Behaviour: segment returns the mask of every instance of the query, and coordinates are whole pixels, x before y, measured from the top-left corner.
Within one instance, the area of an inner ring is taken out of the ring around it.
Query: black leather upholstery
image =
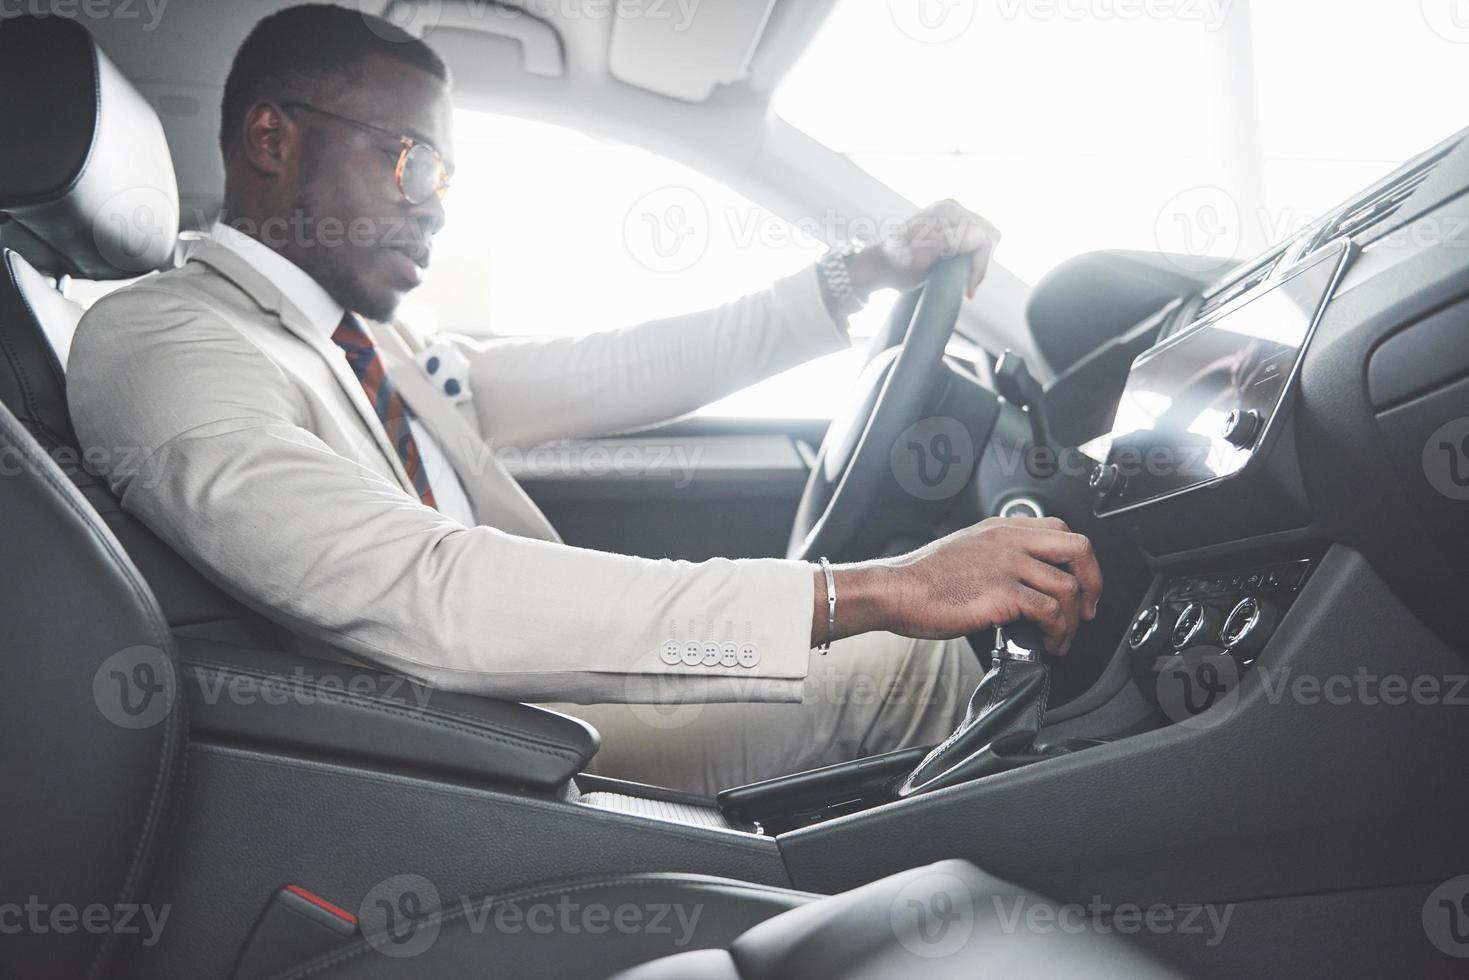
[[[227,741],[318,757],[357,758],[418,775],[447,777],[475,783],[557,792],[591,760],[600,745],[597,730],[581,720],[538,707],[440,691],[370,669],[232,646],[189,637],[177,638],[184,669],[184,684],[194,732]]]
[[[1061,915],[1054,904],[994,878],[963,861],[947,861],[901,873],[771,918],[736,939],[725,951],[688,952],[618,973],[617,980],[856,980],[920,977],[929,980],[1099,978],[1154,980],[1178,976],[1109,934],[1109,923],[1084,920],[1077,915]]]
[[[0,652],[3,656],[4,709],[0,711],[0,772],[5,798],[0,814],[0,906],[35,904],[44,911],[36,928],[28,912],[23,930],[0,939],[0,976],[100,976],[124,931],[94,932],[56,929],[51,912],[104,907],[109,917],[120,904],[138,901],[140,883],[157,846],[177,773],[184,733],[172,644],[163,617],[135,567],[73,486],[6,409],[0,406],[0,538],[5,544],[0,572]]]
[[[46,248],[27,255],[44,270],[99,279],[128,278],[159,267],[171,259],[177,236],[179,213],[177,185],[167,142],[158,116],[74,18],[22,16],[0,21],[0,114],[0,208]]]

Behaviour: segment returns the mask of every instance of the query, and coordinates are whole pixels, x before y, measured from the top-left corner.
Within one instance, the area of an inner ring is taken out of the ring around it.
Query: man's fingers
[[[1085,592],[1078,579],[1066,569],[1034,558],[1027,557],[1022,559],[1018,572],[1019,581],[1060,601],[1072,622],[1077,624],[1087,611]]]
[[[1088,537],[1072,532],[1036,527],[1027,531],[1022,547],[1032,556],[1067,569],[1081,585],[1085,601],[1083,611],[1087,619],[1094,618],[1103,585],[1102,574]]]
[[[1024,585],[1016,584],[1016,600],[1024,618],[1036,623],[1041,629],[1046,652],[1063,657],[1069,650],[1073,629],[1067,620],[1063,604],[1055,598]]]

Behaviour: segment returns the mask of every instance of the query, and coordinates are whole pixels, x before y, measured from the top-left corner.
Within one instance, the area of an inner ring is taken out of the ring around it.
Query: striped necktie
[[[438,508],[422,463],[422,459],[410,426],[411,413],[387,375],[381,358],[361,319],[348,310],[331,338],[345,352],[347,359],[386,430],[421,501],[429,507]]]

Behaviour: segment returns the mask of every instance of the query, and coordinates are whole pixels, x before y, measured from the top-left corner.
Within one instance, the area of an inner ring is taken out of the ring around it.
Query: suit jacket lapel
[[[469,497],[478,521],[515,535],[559,542],[560,537],[545,516],[495,456],[493,448],[450,400],[446,397],[423,375],[408,346],[392,326],[376,331],[384,365],[398,390],[421,423],[433,434]]]
[[[309,346],[323,359],[405,491],[416,496],[416,491],[397,452],[388,436],[376,411],[367,398],[361,383],[334,342],[313,330],[305,315],[262,275],[230,249],[209,240],[200,240],[188,255],[188,260],[202,262],[233,282],[259,305],[263,311],[275,316],[287,330]],[[396,384],[398,375],[391,374]]]

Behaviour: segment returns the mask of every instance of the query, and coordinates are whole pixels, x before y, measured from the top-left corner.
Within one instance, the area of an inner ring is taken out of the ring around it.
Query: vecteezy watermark
[[[310,673],[298,665],[290,674],[274,673],[245,674],[202,666],[192,671],[189,682],[198,689],[200,701],[209,705],[262,706],[271,707],[288,706],[309,707],[367,701],[375,703],[391,702],[401,712],[422,712],[428,708],[434,691],[431,687],[402,676],[370,672]]]
[[[1441,883],[1429,894],[1422,908],[1421,916],[1424,932],[1435,948],[1449,956],[1457,958],[1469,958],[1469,875],[1461,875]]]
[[[950,499],[966,486],[975,470],[977,456],[973,440],[967,427],[959,420],[949,417],[932,417],[919,420],[902,432],[891,447],[889,461],[892,472],[899,486],[907,493],[921,500],[934,501]]]
[[[934,247],[948,252],[959,248],[973,232],[972,219],[955,220],[944,214],[849,214],[830,207],[821,213],[777,215],[755,205],[728,204],[714,209],[700,193],[684,185],[669,185],[646,192],[630,206],[624,217],[623,237],[630,256],[648,270],[660,273],[683,272],[699,263],[715,240],[735,249],[771,251],[795,247],[816,249],[829,242],[856,240],[864,242],[900,241],[908,248]]]
[[[1209,463],[1209,446],[1200,441],[1189,445],[1155,444],[1145,448],[1124,443],[1115,446],[1109,456],[1109,462],[1116,467],[1120,476],[1131,479],[1145,475],[1157,479],[1205,480],[1216,475]],[[1048,479],[1059,476],[1071,479],[1086,479],[1095,467],[1096,461],[1078,448],[1056,448],[1024,441],[1019,443],[996,443],[992,459],[1000,475],[1013,478],[1023,473],[1035,479]]]
[[[156,450],[140,446],[89,446],[79,449],[65,444],[49,448],[44,457],[35,455],[19,446],[0,446],[0,478],[28,475],[37,476],[47,471],[46,459],[67,473],[80,469],[95,477],[108,477],[116,481],[149,489],[156,488],[164,478],[171,450],[168,445]]]
[[[126,272],[142,274],[156,267],[170,252],[174,244],[180,221],[180,210],[176,196],[151,186],[144,185],[125,189],[111,196],[93,215],[92,226],[93,241],[102,257],[113,267]]]
[[[23,902],[0,902],[0,936],[29,935],[111,935],[137,937],[143,947],[152,947],[160,940],[171,910],[171,905],[154,905],[133,903],[75,905],[67,903],[49,903],[32,894]]]
[[[1457,44],[1469,44],[1469,0],[1420,0],[1420,9],[1425,22],[1433,32],[1446,41]]]
[[[141,30],[152,33],[158,26],[170,0],[0,0],[0,19],[21,16],[52,16],[68,19],[142,21]]]
[[[566,440],[543,444],[526,449],[513,446],[495,447],[490,441],[466,447],[463,455],[471,472],[482,472],[491,456],[518,478],[544,478],[558,476],[597,477],[615,476],[621,479],[635,479],[671,482],[676,489],[686,489],[696,478],[706,447],[700,443],[684,440],[624,442],[613,440]]]
[[[359,906],[358,919],[364,937],[371,947],[383,955],[395,958],[409,958],[425,952],[435,944],[442,927],[442,909],[439,891],[430,880],[418,874],[400,874],[380,882],[368,891]]]
[[[999,928],[1008,935],[1023,931],[1035,934],[1138,934],[1202,936],[1207,947],[1214,947],[1224,940],[1234,911],[1234,905],[1194,904],[1185,905],[1113,903],[1094,895],[1087,903],[1057,903],[1023,895],[1006,896],[995,893],[991,898]]]
[[[967,945],[974,933],[976,912],[974,893],[961,878],[946,872],[937,872],[919,876],[900,889],[890,905],[890,924],[894,935],[905,949],[917,956],[927,959],[943,958],[957,953]]]
[[[162,722],[171,714],[177,694],[173,663],[162,649],[148,645],[136,645],[116,652],[103,661],[94,675],[92,687],[94,702],[104,718],[121,728],[135,730],[150,728]]]
[[[1218,31],[1224,26],[1235,0],[997,0],[1000,18],[1007,20],[1018,19],[1109,22],[1172,21],[1200,24],[1208,33]]]
[[[709,247],[712,228],[709,209],[703,198],[689,187],[669,186],[649,192],[634,203],[624,217],[623,238],[629,253],[639,264],[653,272],[673,273],[686,271],[698,263]]]
[[[951,42],[964,35],[974,23],[977,5],[975,0],[888,0],[889,13],[893,23],[904,35],[922,44],[936,45]]]
[[[416,874],[398,874],[372,887],[359,906],[359,921],[368,944],[383,955],[404,959],[425,953],[437,941],[446,917],[463,923],[471,934],[560,936],[617,934],[667,937],[673,948],[685,948],[694,941],[704,910],[702,903],[654,902],[600,902],[581,899],[571,892],[522,898],[473,897],[464,896],[447,905],[441,902],[439,891],[429,879]]]
[[[1422,453],[1423,471],[1430,485],[1443,496],[1455,501],[1469,501],[1469,415],[1449,421],[1438,428],[1426,441]]]
[[[334,216],[316,217],[298,209],[286,215],[277,215],[261,220],[221,212],[216,220],[239,233],[230,235],[229,244],[238,250],[264,246],[274,250],[290,249],[297,250],[351,248],[385,248],[402,250],[415,255],[431,251],[433,231],[432,222],[399,214],[359,215],[347,220]],[[209,227],[208,213],[196,209],[193,215],[194,224],[199,227]],[[138,215],[135,222],[147,225],[146,215]]]
[[[499,20],[506,22],[525,17],[556,23],[580,21],[649,21],[669,24],[674,32],[685,32],[693,27],[702,0],[462,0],[453,5],[455,24],[470,27]],[[402,41],[401,37],[381,29],[374,17],[378,17],[414,38],[426,38],[444,19],[443,0],[392,0],[384,6],[382,0],[356,0],[370,28],[389,40]]]
[[[1240,668],[1234,658],[1226,653],[1203,654],[1183,653],[1173,658],[1160,669],[1155,680],[1155,694],[1160,708],[1171,721],[1183,727],[1199,730],[1213,728],[1228,720],[1237,706],[1239,697]]]
[[[1239,251],[1243,235],[1243,225],[1240,207],[1234,197],[1222,188],[1212,185],[1203,185],[1182,191],[1170,198],[1159,211],[1154,228],[1155,240],[1160,250],[1185,272],[1218,273],[1232,264],[1234,255]]]
[[[1258,669],[1265,702],[1271,705],[1289,703],[1306,706],[1326,705],[1333,706],[1359,705],[1371,707],[1416,705],[1422,707],[1469,707],[1469,674],[1419,674],[1379,673],[1362,665],[1350,673],[1323,675],[1294,671],[1288,666],[1273,669],[1263,666]]]
[[[1469,674],[1420,674],[1382,673],[1361,665],[1353,671],[1325,675],[1296,670],[1289,665],[1278,667],[1262,664],[1252,668],[1265,707],[1288,705],[1304,707],[1469,707]],[[1159,706],[1173,722],[1198,729],[1215,727],[1227,720],[1238,707],[1242,670],[1231,654],[1187,651],[1171,658],[1160,667],[1155,686]]]

